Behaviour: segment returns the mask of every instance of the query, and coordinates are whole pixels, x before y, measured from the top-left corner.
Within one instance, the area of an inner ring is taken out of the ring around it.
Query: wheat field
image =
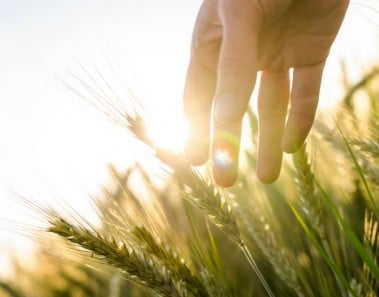
[[[102,194],[92,199],[99,223],[94,226],[72,209],[68,216],[52,206],[39,205],[22,198],[23,203],[40,216],[45,225],[31,235],[40,247],[34,256],[38,264],[28,270],[16,261],[14,278],[0,281],[0,296],[100,296],[231,296],[340,296],[373,297],[379,294],[379,94],[379,70],[373,67],[357,84],[346,86],[344,98],[332,114],[319,114],[307,143],[295,154],[286,156],[280,180],[271,185],[263,185],[255,178],[257,119],[251,110],[246,114],[245,129],[245,144],[241,152],[241,170],[237,184],[229,189],[218,188],[213,182],[208,168],[192,168],[180,153],[174,153],[154,145],[147,134],[143,113],[139,110],[120,109],[114,120],[125,127],[137,142],[149,147],[146,157],[154,159],[161,177],[158,183],[154,172],[137,163],[123,172],[110,165],[111,183],[102,186]],[[108,99],[99,97],[88,100],[103,112]],[[369,108],[363,113],[358,107],[362,99]],[[92,94],[101,94],[100,90],[92,89]],[[88,98],[76,90],[72,89],[77,95]]]

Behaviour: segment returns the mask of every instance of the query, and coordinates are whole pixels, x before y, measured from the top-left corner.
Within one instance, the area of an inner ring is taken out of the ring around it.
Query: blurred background
[[[111,163],[122,169],[140,158],[140,147],[135,147],[126,133],[65,88],[60,79],[66,78],[67,74],[80,72],[80,64],[86,69],[97,68],[105,74],[114,66],[118,70],[110,74],[124,82],[125,92],[132,91],[141,101],[151,115],[151,134],[164,145],[177,148],[182,144],[183,127],[181,118],[181,97],[188,57],[192,27],[201,1],[169,0],[154,1],[150,0],[131,0],[91,1],[87,0],[41,1],[0,0],[0,218],[27,224],[29,219],[12,202],[16,192],[40,201],[59,196],[80,213],[91,212],[87,197],[95,194],[108,178],[107,164]],[[341,97],[341,65],[343,60],[349,81],[353,83],[379,59],[379,15],[377,1],[360,1],[351,2],[345,21],[334,45],[326,67],[320,104],[321,108],[331,108]],[[28,246],[26,242],[5,228],[0,224],[0,274],[6,270],[9,252],[17,248]]]

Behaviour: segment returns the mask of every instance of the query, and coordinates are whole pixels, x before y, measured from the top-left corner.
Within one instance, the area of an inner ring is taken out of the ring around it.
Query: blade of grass
[[[255,272],[257,276],[267,293],[269,297],[275,297],[275,296],[267,282],[261,271],[255,261],[254,258],[247,247],[245,243],[241,242],[240,247],[244,255]]]
[[[335,122],[337,129],[338,129],[345,144],[353,161],[355,167],[362,181],[367,192],[369,198],[372,205],[372,208],[374,212],[377,219],[379,219],[379,211],[376,205],[375,200],[370,189],[367,181],[363,173],[361,166],[360,166],[350,145],[347,140],[347,139],[338,123],[336,122]]]
[[[343,274],[325,250],[322,244],[321,245],[311,229],[308,226],[294,206],[291,202],[289,202],[289,206],[298,221],[306,234],[320,254],[321,256],[345,287],[352,295],[353,296],[358,297],[358,296],[355,291],[351,288],[349,281],[345,278]]]
[[[9,294],[10,297],[22,297],[22,295],[17,292],[16,291],[15,289],[8,284],[1,281],[0,282],[0,292],[6,292],[4,293]]]
[[[347,237],[352,244],[355,250],[361,258],[367,265],[375,276],[375,277],[379,279],[379,268],[373,260],[369,255],[364,247],[347,223],[343,218],[330,198],[317,181],[316,180],[316,185],[317,185],[324,200],[331,211],[340,224],[344,231]]]

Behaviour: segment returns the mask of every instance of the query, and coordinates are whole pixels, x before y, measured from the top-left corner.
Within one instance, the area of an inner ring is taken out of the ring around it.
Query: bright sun
[[[182,152],[188,136],[188,126],[181,114],[177,112],[167,113],[167,110],[163,111],[161,112],[157,111],[156,115],[151,118],[148,123],[148,127],[149,135],[154,143],[158,146],[168,150],[178,152]],[[171,116],[167,116],[168,113]]]

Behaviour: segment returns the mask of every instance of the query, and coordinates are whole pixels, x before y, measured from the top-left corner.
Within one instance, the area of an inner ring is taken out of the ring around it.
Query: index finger
[[[191,56],[188,68],[184,91],[184,109],[185,115],[189,123],[190,132],[185,150],[187,158],[194,165],[201,165],[207,161],[209,149],[210,121],[210,117],[212,102],[215,90],[217,73],[216,72],[218,58],[221,39],[221,28],[218,23],[216,1],[204,1],[200,9],[196,22],[193,34],[191,48]]]
[[[245,9],[250,6],[242,0],[237,2],[230,1],[225,2],[221,10],[223,25],[223,36],[218,66],[218,72],[216,90],[213,109],[212,149],[213,169],[215,181],[220,185],[226,187],[232,186],[237,180],[241,129],[243,117],[248,105],[251,94],[255,84],[257,67],[256,63],[257,51],[256,47],[257,35],[256,18],[252,15],[252,11]]]

